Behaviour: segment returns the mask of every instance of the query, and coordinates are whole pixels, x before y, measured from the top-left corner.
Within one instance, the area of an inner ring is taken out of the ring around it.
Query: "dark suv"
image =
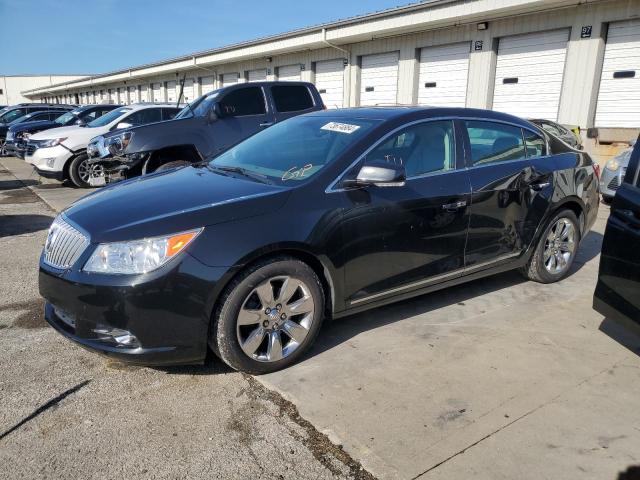
[[[26,148],[26,142],[31,135],[35,133],[53,128],[75,125],[84,125],[98,118],[121,105],[103,104],[101,105],[83,105],[72,110],[63,112],[59,111],[50,118],[44,118],[30,119],[19,124],[12,124],[9,128],[6,136],[5,149],[5,153],[9,155],[14,155],[24,159],[24,152]]]
[[[230,86],[205,94],[186,107],[172,120],[151,125],[130,128],[98,137],[91,142],[87,150],[94,174],[90,183],[96,186],[147,173],[201,161],[278,122],[300,114],[326,109],[314,84],[302,82],[256,82]]]

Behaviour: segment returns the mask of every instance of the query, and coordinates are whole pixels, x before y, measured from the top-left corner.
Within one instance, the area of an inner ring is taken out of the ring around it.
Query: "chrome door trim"
[[[459,274],[463,275],[494,264],[520,256],[521,252],[514,252],[509,254],[503,255],[495,259],[480,263],[472,266],[454,270],[448,273],[442,274],[401,286],[397,287],[364,297],[349,301],[349,305],[355,305],[375,299],[380,297],[385,296],[422,286],[427,286],[438,283],[443,280],[453,277]]]

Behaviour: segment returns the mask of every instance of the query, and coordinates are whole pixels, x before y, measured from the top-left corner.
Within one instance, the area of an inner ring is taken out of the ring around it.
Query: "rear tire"
[[[233,369],[253,374],[265,374],[285,368],[295,363],[311,346],[320,329],[325,312],[325,299],[322,285],[317,275],[307,264],[293,257],[280,256],[260,262],[242,272],[225,290],[213,315],[209,343],[214,353]]]
[[[161,165],[155,170],[157,172],[169,170],[171,169],[185,166],[190,165],[190,162],[189,162],[185,160],[174,160]]]
[[[89,180],[90,170],[88,163],[87,165],[88,157],[86,154],[79,154],[78,156],[74,157],[69,166],[69,178],[76,187],[81,188],[90,188]]]
[[[567,276],[575,259],[580,241],[580,224],[574,212],[567,209],[559,212],[552,218],[543,232],[533,253],[528,263],[521,271],[524,276],[533,281],[547,284],[559,281]]]

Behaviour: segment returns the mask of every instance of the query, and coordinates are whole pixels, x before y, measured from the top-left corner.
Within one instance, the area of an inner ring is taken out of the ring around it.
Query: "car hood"
[[[64,216],[89,235],[92,243],[99,243],[129,240],[163,235],[259,215],[268,211],[276,210],[284,204],[290,189],[212,172],[204,164],[161,172],[136,178],[104,188],[77,201],[63,212]]]
[[[34,129],[39,129],[52,128],[57,126],[58,124],[52,121],[48,120],[38,120],[34,121],[24,122],[13,126],[9,129],[14,132],[21,132],[28,131]]]
[[[87,127],[81,127],[74,125],[73,126],[61,127],[50,129],[36,134],[31,137],[32,140],[45,140],[62,137],[71,134],[80,130],[85,130]]]

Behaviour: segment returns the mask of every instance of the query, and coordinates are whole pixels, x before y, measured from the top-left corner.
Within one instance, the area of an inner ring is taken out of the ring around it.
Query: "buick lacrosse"
[[[150,365],[202,363],[209,347],[233,369],[264,374],[290,365],[302,357],[318,335],[322,322],[507,270],[519,269],[530,279],[548,284],[568,275],[580,243],[596,219],[598,204],[598,172],[588,154],[572,149],[525,120],[492,111],[446,108],[364,108],[315,112],[278,123],[202,163],[137,178],[104,188],[72,204],[53,221],[40,261],[40,292],[46,300],[45,318],[61,334],[87,348],[126,361]]]

